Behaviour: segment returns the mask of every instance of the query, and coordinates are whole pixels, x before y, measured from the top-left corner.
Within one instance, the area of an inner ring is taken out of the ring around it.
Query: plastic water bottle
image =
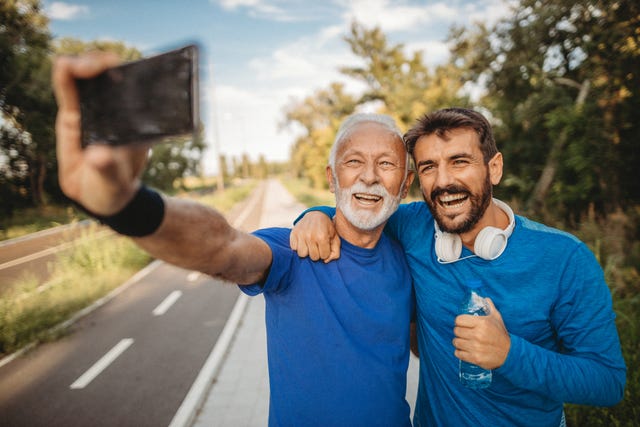
[[[483,296],[482,281],[474,279],[466,282],[466,290],[465,299],[461,308],[460,314],[468,314],[480,316],[486,316],[489,310],[488,306]],[[487,370],[479,366],[460,360],[459,369],[459,378],[461,383],[466,387],[473,389],[482,389],[490,386],[492,379],[492,374],[491,370]]]

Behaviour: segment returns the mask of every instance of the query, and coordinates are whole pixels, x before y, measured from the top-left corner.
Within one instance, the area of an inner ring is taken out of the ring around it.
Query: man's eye
[[[431,172],[434,168],[434,166],[432,165],[426,165],[428,166],[423,166],[419,169],[419,173],[421,174],[425,174]]]

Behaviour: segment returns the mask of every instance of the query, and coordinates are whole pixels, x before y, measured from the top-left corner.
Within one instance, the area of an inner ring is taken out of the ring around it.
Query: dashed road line
[[[124,352],[134,343],[134,339],[130,338],[123,339],[117,344],[81,376],[74,382],[70,386],[71,389],[83,389],[89,384]]]
[[[182,295],[182,291],[178,290],[174,290],[165,298],[163,302],[158,305],[152,312],[154,316],[160,316],[165,314],[171,307]]]

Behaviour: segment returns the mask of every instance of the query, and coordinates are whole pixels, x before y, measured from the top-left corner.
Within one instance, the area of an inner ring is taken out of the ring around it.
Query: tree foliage
[[[55,146],[53,126],[53,120],[56,110],[50,83],[50,44],[51,36],[48,30],[48,21],[42,12],[40,2],[36,0],[9,0],[0,3],[0,111],[2,115],[0,142],[0,181],[3,185],[2,194],[6,204],[3,208],[9,214],[14,208],[30,204],[39,204],[43,202],[46,188],[52,193],[57,193],[57,180],[52,179],[56,170],[55,159],[53,155]]]
[[[173,190],[176,182],[183,182],[178,179],[188,175],[202,175],[201,166],[201,159],[205,144],[202,134],[202,129],[193,137],[174,138],[159,144],[153,145],[147,167],[144,172],[143,177],[144,182],[161,190],[168,191]]]
[[[640,160],[638,150],[633,148],[639,136],[640,44],[640,4],[631,0],[602,1],[590,0],[575,1],[561,0],[522,0],[511,16],[489,29],[479,24],[471,29],[453,29],[451,36],[455,63],[463,69],[467,79],[485,84],[488,92],[481,102],[494,114],[499,142],[508,167],[505,182],[509,188],[509,195],[526,201],[531,213],[538,215],[559,211],[569,220],[578,218],[592,206],[602,215],[638,204],[640,194],[638,180],[633,178],[633,170]]]
[[[303,134],[297,138],[292,149],[291,161],[294,174],[299,177],[307,177],[314,188],[326,188],[327,184],[325,169],[328,162],[328,157],[333,138],[343,118],[352,113],[357,105],[354,97],[344,91],[344,84],[334,83],[327,89],[320,90],[300,102],[293,102],[285,111],[287,123],[295,123],[303,128]]]
[[[303,128],[303,134],[296,140],[292,150],[291,161],[294,173],[300,177],[307,177],[315,188],[326,188],[327,183],[325,172],[329,152],[339,126],[343,119],[365,105],[375,105],[377,112],[388,114],[395,118],[401,128],[406,129],[414,120],[430,110],[451,105],[467,105],[468,99],[460,94],[463,83],[460,72],[451,64],[443,65],[430,71],[424,63],[422,53],[415,52],[408,56],[402,44],[391,45],[379,28],[368,29],[354,22],[345,40],[353,51],[362,61],[362,66],[341,67],[341,72],[365,84],[367,90],[357,96],[347,93],[343,84],[334,82],[326,89],[319,90],[303,100],[293,102],[285,109],[286,123],[294,123]]]
[[[68,38],[53,40],[48,28],[48,22],[39,0],[8,0],[0,2],[0,112],[2,116],[0,122],[0,193],[2,200],[2,217],[10,217],[15,208],[41,205],[49,200],[60,201],[65,200],[58,187],[54,128],[56,108],[50,81],[52,58],[54,54],[75,55],[94,50],[115,52],[124,61],[136,60],[142,57],[140,50],[118,41],[84,41]],[[200,135],[192,140],[177,140],[154,148],[147,177],[151,185],[164,189],[171,188],[176,178],[188,173],[197,173],[198,161],[205,144]]]

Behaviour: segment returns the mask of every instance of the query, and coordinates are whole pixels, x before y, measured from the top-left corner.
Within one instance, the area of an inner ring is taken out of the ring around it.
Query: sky
[[[350,51],[344,39],[354,19],[367,28],[380,27],[392,44],[402,43],[408,54],[420,49],[428,66],[434,66],[447,60],[448,50],[445,41],[451,25],[467,25],[479,21],[491,24],[509,12],[505,0],[323,0],[71,0],[62,2],[46,0],[42,2],[50,21],[49,27],[54,37],[72,37],[85,41],[98,40],[116,40],[137,48],[146,56],[155,54],[193,42],[200,45],[200,82],[201,118],[205,126],[208,146],[203,159],[206,173],[211,174],[217,170],[217,153],[236,158],[246,152],[254,162],[261,153],[269,161],[287,161],[297,129],[283,126],[285,107],[336,81],[345,83],[347,90],[355,94],[362,90],[362,85],[339,73],[339,67],[359,65],[359,60]]]

